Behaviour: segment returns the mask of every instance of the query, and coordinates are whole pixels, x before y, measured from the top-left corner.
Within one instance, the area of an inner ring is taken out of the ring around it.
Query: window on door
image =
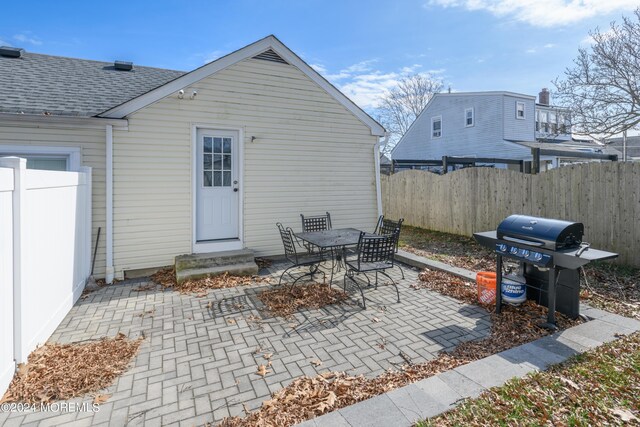
[[[206,136],[203,139],[203,187],[231,187],[232,165],[232,138],[228,137]]]

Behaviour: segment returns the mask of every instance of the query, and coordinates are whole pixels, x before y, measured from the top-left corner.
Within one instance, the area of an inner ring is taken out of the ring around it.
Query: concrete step
[[[181,284],[185,281],[190,279],[194,280],[206,277],[211,277],[227,273],[231,275],[242,276],[250,276],[258,274],[258,267],[253,260],[249,263],[232,264],[221,266],[189,269],[176,271],[176,279],[178,284]]]
[[[240,250],[224,251],[218,252],[180,255],[175,257],[175,263],[176,271],[178,272],[182,270],[207,268],[212,267],[218,267],[228,265],[247,263],[253,263],[255,255],[254,255],[253,251],[246,249]]]
[[[181,255],[175,258],[176,278],[179,285],[189,279],[196,279],[219,275],[226,273],[233,275],[255,275],[258,271],[258,267],[254,260],[254,253],[250,250],[245,249],[241,250],[226,251],[210,253]]]

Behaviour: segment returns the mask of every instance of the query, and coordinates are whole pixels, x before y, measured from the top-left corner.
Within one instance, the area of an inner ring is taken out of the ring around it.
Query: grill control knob
[[[526,258],[529,257],[530,253],[530,251],[525,249],[525,250],[522,251],[522,256]]]
[[[537,252],[535,252],[532,254],[532,258],[536,261],[540,261],[542,258],[542,254]]]
[[[518,248],[514,247],[511,247],[510,249],[510,253],[514,255],[518,253]]]
[[[507,245],[503,244],[499,244],[498,246],[498,250],[501,252],[506,252],[507,250]]]

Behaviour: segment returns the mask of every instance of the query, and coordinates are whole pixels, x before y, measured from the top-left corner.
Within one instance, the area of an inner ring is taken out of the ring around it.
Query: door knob
[[[238,188],[234,188],[233,190],[234,192],[238,192]]]

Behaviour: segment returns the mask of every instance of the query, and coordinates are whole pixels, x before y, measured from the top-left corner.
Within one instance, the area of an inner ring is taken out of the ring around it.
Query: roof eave
[[[269,49],[273,50],[290,64],[298,68],[339,102],[360,120],[364,124],[371,129],[372,136],[385,136],[385,128],[358,106],[288,48],[274,36],[270,35],[207,64],[152,90],[98,115],[107,118],[123,118],[186,87],[212,75],[241,61],[257,55]]]
[[[108,125],[120,128],[126,128],[129,120],[121,118],[87,117],[89,116],[75,116],[32,114],[4,113],[0,113],[0,123],[4,125],[9,125],[13,124],[22,125],[26,123],[30,123],[40,125],[50,125],[56,127],[62,126],[85,127],[102,127]]]

